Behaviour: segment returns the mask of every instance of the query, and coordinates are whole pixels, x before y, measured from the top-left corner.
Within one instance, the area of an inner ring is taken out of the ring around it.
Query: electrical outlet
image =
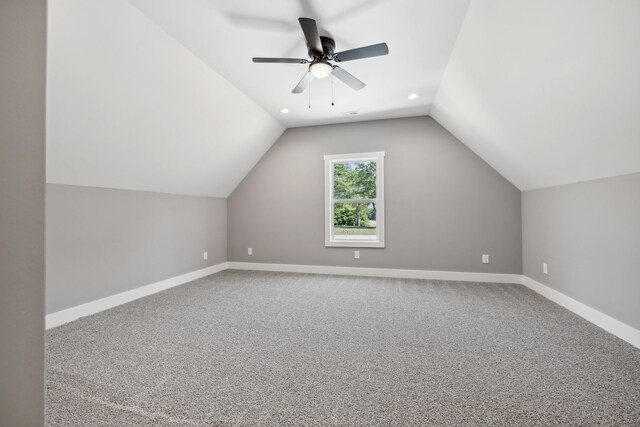
[[[543,272],[544,274],[548,274],[548,268],[547,263],[543,263],[542,266]]]
[[[253,250],[252,248],[248,248],[248,251],[247,252],[249,256],[252,256],[253,254]]]
[[[489,264],[489,254],[483,254],[482,257],[482,263],[485,264]]]
[[[360,259],[360,251],[356,250],[354,252],[354,259]]]
[[[206,250],[203,254],[203,259],[206,260],[208,259],[208,253]]]

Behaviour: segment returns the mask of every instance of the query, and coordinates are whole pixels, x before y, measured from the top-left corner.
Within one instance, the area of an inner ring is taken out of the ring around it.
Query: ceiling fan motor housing
[[[335,42],[332,38],[324,36],[320,36],[322,46],[324,53],[314,52],[309,49],[309,56],[314,59],[331,59],[335,50],[335,46],[336,46]]]

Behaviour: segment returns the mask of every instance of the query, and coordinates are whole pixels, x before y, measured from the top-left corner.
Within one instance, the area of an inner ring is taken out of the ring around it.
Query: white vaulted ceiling
[[[532,189],[636,172],[640,172],[640,0],[538,0],[532,1],[494,0],[473,0],[470,6],[431,112],[432,116],[521,190]]]
[[[48,87],[48,182],[226,197],[286,127],[432,114],[432,116],[520,189],[536,188],[640,171],[640,0],[523,0],[216,0],[51,0],[49,4]],[[390,55],[340,64],[368,85],[356,93],[337,80],[334,84],[336,106],[331,106],[331,79],[313,81],[310,110],[308,94],[296,95],[290,93],[307,69],[303,64],[252,64],[252,56],[306,57],[306,47],[296,18],[304,16],[316,19],[321,29],[336,38],[337,51],[387,41]],[[412,91],[421,95],[416,101],[406,99]]]
[[[124,0],[53,0],[49,2],[47,96],[47,182],[55,183],[197,195],[226,197],[286,128],[280,122]]]
[[[129,0],[169,33],[271,113],[277,115],[287,127],[423,115],[428,114],[470,0],[271,0],[267,1],[245,0],[163,0]],[[384,42],[388,43],[390,54],[386,56],[341,63],[342,67],[367,84],[366,88],[355,92],[336,79],[334,83],[335,106],[331,107],[331,78],[311,81],[311,109],[309,109],[309,93],[291,94],[292,90],[307,71],[308,66],[300,64],[254,64],[251,60],[254,56],[308,58],[306,43],[298,21],[299,17],[315,18],[320,29],[333,37],[338,51]],[[406,97],[413,92],[421,94],[419,100],[409,101]],[[279,113],[282,107],[291,110],[286,116]],[[358,112],[356,116],[344,115],[345,112]]]

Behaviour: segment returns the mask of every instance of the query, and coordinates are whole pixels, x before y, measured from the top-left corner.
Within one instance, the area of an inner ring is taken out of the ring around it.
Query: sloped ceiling
[[[470,0],[214,0],[129,0],[133,4],[230,81],[289,127],[424,115],[428,114]],[[335,107],[331,105],[332,79],[312,80],[310,93],[292,94],[292,90],[307,71],[308,66],[300,64],[254,64],[251,60],[253,56],[308,58],[306,43],[298,22],[299,17],[315,18],[321,31],[334,37],[338,51],[384,42],[388,44],[390,52],[388,56],[345,62],[340,65],[368,85],[357,93],[336,79],[333,86]],[[414,92],[422,96],[416,100],[408,100],[407,96]],[[291,111],[285,115],[279,113],[283,107]]]
[[[432,116],[521,190],[557,185],[636,172],[640,172],[640,0],[536,0],[524,1],[502,0],[472,0],[431,111]]]
[[[195,195],[226,197],[285,129],[281,123],[160,28],[125,0],[51,0],[49,4],[47,118],[47,182]]]
[[[50,0],[49,9],[47,182],[226,197],[287,127],[429,114],[522,190],[636,172],[640,171],[640,2],[636,0],[523,0],[272,0]],[[322,29],[335,37],[340,50],[386,41],[391,55],[341,64],[368,85],[357,93],[335,82],[335,107],[330,107],[330,78],[313,83],[310,110],[307,96],[291,95],[291,90],[306,70],[302,65],[251,64],[251,56],[278,56],[305,57],[304,40],[296,21],[299,16],[315,17]],[[411,91],[422,96],[413,102],[406,98]],[[288,115],[279,114],[282,107],[292,110]],[[357,110],[358,116],[341,114]]]

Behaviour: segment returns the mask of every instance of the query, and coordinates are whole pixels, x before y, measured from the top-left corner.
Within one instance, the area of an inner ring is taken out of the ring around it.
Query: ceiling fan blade
[[[341,68],[337,66],[333,66],[333,70],[332,74],[348,86],[357,91],[367,86],[361,81],[348,72]]]
[[[308,46],[311,51],[319,53],[323,53],[322,43],[320,39],[318,29],[315,20],[308,18],[299,18],[299,22],[306,39]]]
[[[309,85],[310,81],[313,77],[312,77],[310,72],[307,72],[296,86],[292,91],[292,93],[297,94],[302,93],[306,90]]]
[[[309,62],[309,61],[305,59],[285,58],[270,58],[254,57],[253,60],[254,63],[288,63],[305,64]]]
[[[386,55],[390,52],[386,43],[377,44],[336,53],[334,59],[339,62],[361,59]]]

